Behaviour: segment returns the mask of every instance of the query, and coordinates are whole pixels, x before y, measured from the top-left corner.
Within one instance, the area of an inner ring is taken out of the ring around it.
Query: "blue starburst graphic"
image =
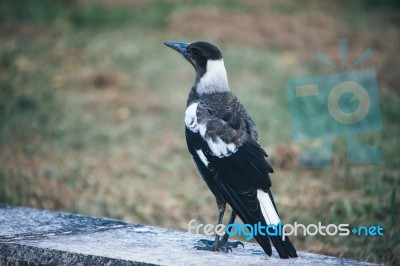
[[[359,70],[351,69],[359,65],[372,56],[372,51],[368,48],[350,67],[346,66],[347,48],[347,39],[339,39],[340,53],[340,62],[334,62],[321,52],[316,53],[316,59],[329,67],[339,71],[335,73],[306,77],[299,77],[288,80],[287,87],[288,99],[292,123],[292,137],[297,142],[311,142],[317,140],[321,141],[318,147],[311,145],[304,151],[300,158],[300,166],[308,168],[322,168],[331,167],[333,158],[332,147],[332,142],[335,137],[343,136],[347,138],[347,163],[378,163],[381,159],[381,153],[376,147],[358,142],[358,136],[365,133],[376,132],[382,129],[382,125],[379,101],[378,88],[375,69],[367,69]]]

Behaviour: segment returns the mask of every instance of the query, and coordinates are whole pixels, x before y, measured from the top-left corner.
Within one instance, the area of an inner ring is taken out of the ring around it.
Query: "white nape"
[[[229,91],[228,80],[226,71],[223,59],[217,60],[207,60],[207,68],[206,72],[200,79],[197,85],[196,91],[200,94],[206,94],[218,92],[224,92]]]
[[[208,167],[209,162],[204,154],[202,150],[196,150],[196,151],[199,156],[201,160],[207,168],[207,165]]]
[[[261,210],[264,218],[267,224],[271,224],[278,225],[280,221],[280,219],[274,207],[271,199],[268,193],[267,193],[262,190],[258,189],[257,192],[257,197],[260,203]]]

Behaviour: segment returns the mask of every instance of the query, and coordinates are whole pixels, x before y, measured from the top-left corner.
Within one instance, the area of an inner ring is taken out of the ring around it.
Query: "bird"
[[[186,142],[189,151],[200,174],[215,197],[218,210],[218,225],[222,223],[227,204],[231,207],[232,211],[228,221],[228,225],[233,224],[237,216],[245,223],[252,225],[259,223],[264,226],[277,225],[281,222],[271,190],[271,183],[270,174],[273,173],[273,169],[266,159],[268,155],[259,143],[256,125],[236,96],[230,90],[225,66],[221,51],[213,44],[203,41],[198,41],[192,43],[169,41],[163,43],[178,52],[195,68],[195,80],[189,92],[184,117]],[[272,255],[271,241],[281,258],[290,258],[297,257],[297,252],[289,238],[271,234],[254,234],[256,240],[268,256]],[[240,241],[228,242],[229,235],[227,231],[222,240],[217,233],[214,241],[206,240],[200,241],[203,246],[195,246],[196,249],[226,252],[244,244]]]

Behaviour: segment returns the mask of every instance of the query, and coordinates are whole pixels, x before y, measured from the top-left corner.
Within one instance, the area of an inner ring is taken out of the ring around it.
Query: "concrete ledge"
[[[205,236],[191,234],[175,230],[136,224],[130,224],[122,221],[76,215],[3,205],[0,205],[0,265],[35,265],[39,264],[50,265],[174,265],[296,265],[300,264],[315,265],[373,265],[366,263],[361,263],[356,261],[303,252],[299,252],[299,258],[287,260],[280,260],[275,251],[272,257],[268,257],[257,244],[246,243],[244,248],[239,247],[231,253],[225,253],[201,251],[192,249],[198,240],[206,238]]]

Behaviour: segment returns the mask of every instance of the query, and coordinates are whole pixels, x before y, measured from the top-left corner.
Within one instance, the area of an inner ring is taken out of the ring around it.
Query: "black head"
[[[206,42],[199,41],[199,42],[190,43],[176,42],[165,42],[164,44],[180,53],[193,65],[196,70],[197,74],[201,76],[206,72],[207,68],[207,64],[208,60],[218,60],[222,59],[222,54],[218,48],[210,43]]]

